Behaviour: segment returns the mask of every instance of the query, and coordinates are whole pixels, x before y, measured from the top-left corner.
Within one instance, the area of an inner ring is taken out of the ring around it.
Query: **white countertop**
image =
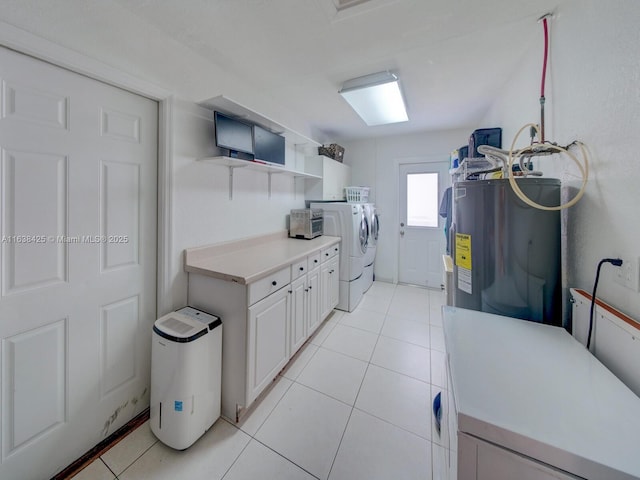
[[[521,453],[585,478],[640,478],[640,399],[567,332],[562,328],[452,307],[443,307],[443,317],[448,359],[458,419],[459,430]]]
[[[197,247],[185,250],[185,272],[195,273],[244,284],[252,283],[315,252],[339,243],[342,238],[324,235],[310,240],[288,238],[285,233],[279,232],[275,234],[249,238],[231,242],[201,247]]]

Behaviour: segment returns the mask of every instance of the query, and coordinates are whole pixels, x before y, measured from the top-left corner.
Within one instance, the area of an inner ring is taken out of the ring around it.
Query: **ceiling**
[[[0,20],[106,61],[130,54],[118,44],[118,39],[140,34],[140,24],[193,53],[199,62],[204,61],[233,78],[240,79],[270,101],[303,117],[310,129],[335,140],[459,128],[476,128],[491,102],[519,65],[525,52],[542,39],[542,29],[537,19],[567,0],[482,0],[77,0],[1,0]],[[388,69],[398,75],[408,107],[409,122],[368,128],[337,93],[344,80]],[[163,42],[144,43],[149,61],[159,62]],[[225,95],[225,91],[207,92],[210,96]],[[104,43],[113,44],[112,52]]]

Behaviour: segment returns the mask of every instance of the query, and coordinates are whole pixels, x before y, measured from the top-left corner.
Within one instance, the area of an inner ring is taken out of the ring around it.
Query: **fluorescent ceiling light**
[[[399,85],[397,76],[387,71],[356,78],[345,82],[339,92],[364,121],[369,126],[388,124],[408,121],[405,105]]]

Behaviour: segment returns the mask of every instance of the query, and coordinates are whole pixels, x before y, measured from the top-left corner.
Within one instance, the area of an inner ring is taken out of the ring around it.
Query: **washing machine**
[[[339,268],[339,301],[336,308],[350,312],[354,310],[360,301],[364,292],[364,280],[363,275],[369,235],[369,221],[361,204],[332,202],[330,203],[311,203],[310,208],[318,208],[323,210],[324,226],[324,234],[341,237],[341,250]]]
[[[362,204],[365,215],[368,219],[369,235],[367,251],[364,258],[363,287],[365,293],[370,288],[373,283],[374,275],[374,264],[376,253],[376,245],[378,236],[379,222],[377,212],[373,203],[365,203],[367,204]]]

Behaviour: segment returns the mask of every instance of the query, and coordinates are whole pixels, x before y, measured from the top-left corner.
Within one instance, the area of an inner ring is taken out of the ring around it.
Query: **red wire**
[[[542,73],[541,86],[541,97],[544,98],[546,73],[548,57],[548,32],[547,19],[545,18],[543,19],[544,35],[544,56]]]

